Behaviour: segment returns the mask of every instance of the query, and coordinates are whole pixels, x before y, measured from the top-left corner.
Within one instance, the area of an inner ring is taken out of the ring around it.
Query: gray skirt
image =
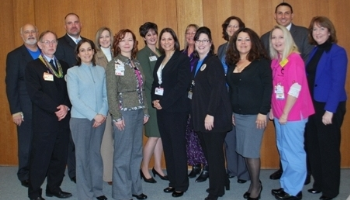
[[[234,113],[234,117],[236,133],[236,152],[244,157],[249,158],[259,158],[260,156],[260,152],[263,135],[265,128],[263,129],[258,129],[256,123],[257,115],[243,115]]]

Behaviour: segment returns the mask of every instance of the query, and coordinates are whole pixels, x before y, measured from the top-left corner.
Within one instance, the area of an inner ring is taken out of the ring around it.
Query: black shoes
[[[270,179],[275,180],[281,179],[279,178],[282,176],[283,170],[282,169],[278,169],[278,170],[274,172],[274,173],[270,175]]]
[[[182,191],[173,191],[172,196],[175,197],[179,197],[183,196],[184,192]]]
[[[46,200],[40,196],[36,198],[32,198],[29,200]]]
[[[227,177],[230,178],[234,178],[236,176],[232,175],[231,176],[228,172]]]
[[[147,199],[147,195],[146,195],[142,193],[139,195],[135,195],[133,194],[132,196],[138,199]]]
[[[258,197],[257,197],[254,198],[250,197],[250,193],[247,199],[248,200],[259,200],[261,196],[261,191],[262,193],[263,187],[261,183],[260,191]]]
[[[168,187],[163,190],[165,193],[171,193],[175,191],[176,190],[172,187]]]
[[[308,189],[308,192],[313,194],[317,194],[322,192],[313,188],[310,189]]]
[[[237,183],[238,183],[242,184],[247,182],[247,180],[239,179],[238,178]]]
[[[207,180],[209,176],[209,170],[208,172],[209,168],[207,164],[206,166],[204,166],[202,171],[201,173],[196,180],[196,182],[203,182]]]
[[[103,195],[102,196],[96,197],[96,199],[101,200],[107,200],[107,197]]]
[[[304,185],[308,185],[311,181],[311,177],[310,173],[307,173],[306,178],[304,184]]]
[[[72,194],[67,192],[65,192],[61,190],[59,192],[55,193],[51,192],[47,190],[46,191],[46,196],[51,197],[56,196],[54,197],[61,198],[68,198],[72,196]]]
[[[169,180],[167,175],[163,176],[157,172],[153,167],[152,170],[152,171],[154,178],[157,174],[159,177],[160,178],[163,180]]]
[[[205,199],[206,200],[217,200],[218,198],[218,196],[213,195],[209,194]]]
[[[23,180],[22,182],[21,180],[21,185],[28,188],[29,186],[29,180]]]
[[[333,198],[322,195],[319,199],[322,200],[332,200]]]
[[[141,179],[144,179],[145,182],[150,183],[155,183],[158,182],[154,179],[152,178],[154,177],[148,178],[146,178],[143,173],[141,169],[140,170]]]
[[[201,171],[201,164],[196,164],[198,165],[193,165],[192,168],[192,170],[188,175],[189,178],[195,178]]]
[[[71,181],[75,183],[76,183],[76,177],[75,176],[69,179],[71,180]]]
[[[250,194],[248,191],[244,193],[243,196],[244,199],[249,199],[247,198],[251,195]]]
[[[274,195],[277,200],[301,200],[302,198],[302,192],[300,192],[295,196],[289,195],[288,193],[284,192],[285,191],[281,188],[277,189],[275,189],[271,190],[272,195]]]

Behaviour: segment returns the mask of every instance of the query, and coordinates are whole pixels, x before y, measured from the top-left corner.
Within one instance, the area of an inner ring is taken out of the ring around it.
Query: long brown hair
[[[246,28],[242,28],[235,32],[233,36],[231,38],[229,42],[229,46],[226,55],[226,62],[230,65],[232,65],[236,63],[240,60],[240,54],[238,50],[237,51],[236,43],[238,36],[239,33],[244,32],[248,34],[250,38],[251,42],[251,48],[248,54],[247,55],[247,60],[252,61],[257,59],[264,58],[268,59],[267,53],[263,46],[263,45],[256,32],[255,33],[252,29]]]

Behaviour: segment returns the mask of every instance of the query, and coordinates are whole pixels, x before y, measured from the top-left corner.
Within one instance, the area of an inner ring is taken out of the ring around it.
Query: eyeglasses
[[[54,45],[57,44],[57,40],[51,40],[53,41],[44,40],[46,41],[41,41],[41,43],[44,43],[46,45],[50,45],[50,44]]]
[[[26,30],[28,31],[23,31],[24,34],[33,34],[38,32],[35,30],[30,30],[32,31]]]
[[[206,44],[210,42],[210,40],[196,40],[195,43],[200,44],[201,43]]]

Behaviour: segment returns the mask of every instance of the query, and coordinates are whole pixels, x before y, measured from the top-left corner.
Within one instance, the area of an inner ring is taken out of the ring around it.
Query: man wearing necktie
[[[65,24],[66,34],[58,39],[57,49],[55,54],[56,58],[65,61],[71,67],[75,66],[77,62],[76,58],[75,49],[77,44],[83,37],[80,36],[81,28],[82,26],[78,15],[74,13],[70,13],[65,16]],[[70,178],[73,182],[76,182],[76,171],[75,148],[74,143],[70,135],[70,141],[68,149],[68,158],[67,162],[68,170],[68,174]]]
[[[27,91],[32,102],[33,114],[33,135],[32,148],[30,158],[30,163],[29,182],[28,195],[31,200],[44,200],[41,196],[41,186],[47,176],[46,196],[50,197],[54,196],[60,198],[67,198],[73,195],[67,192],[63,192],[60,187],[63,179],[66,166],[69,137],[69,123],[70,115],[69,111],[70,103],[67,91],[66,83],[64,77],[68,69],[68,64],[60,60],[56,60],[54,55],[57,45],[56,34],[50,31],[44,31],[39,38],[38,45],[42,52],[38,59],[28,63],[25,73],[25,80]],[[53,62],[56,61],[56,71],[49,61]]]

